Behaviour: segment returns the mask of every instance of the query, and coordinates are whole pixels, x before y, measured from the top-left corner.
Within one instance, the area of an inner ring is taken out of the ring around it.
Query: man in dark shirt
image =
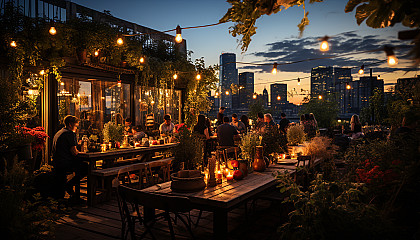
[[[216,125],[220,125],[223,124],[224,114],[226,108],[224,107],[220,107],[219,111],[217,115],[217,120]]]
[[[287,128],[289,127],[290,121],[286,118],[286,114],[285,113],[281,113],[281,119],[279,123],[279,127],[281,132],[284,134],[286,134]]]
[[[229,119],[228,117],[224,117],[223,120],[224,123],[217,128],[217,137],[219,145],[220,146],[235,146],[234,141],[234,136],[237,135],[238,135],[238,133],[235,127],[229,124]]]
[[[79,152],[76,147],[77,145],[77,141],[75,132],[79,125],[78,119],[74,116],[69,115],[64,118],[65,127],[58,131],[53,138],[52,155],[53,163],[57,179],[57,198],[64,198],[66,190],[70,194],[72,199],[79,200],[79,192],[75,194],[73,187],[79,184],[80,180],[87,175],[87,164],[80,161],[77,157]],[[75,176],[67,182],[67,175],[74,172]]]

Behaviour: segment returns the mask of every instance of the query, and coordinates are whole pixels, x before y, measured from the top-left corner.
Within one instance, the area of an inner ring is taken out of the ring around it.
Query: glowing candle
[[[228,173],[227,177],[226,175],[227,181],[232,181],[233,180],[233,176],[232,172],[228,172]]]

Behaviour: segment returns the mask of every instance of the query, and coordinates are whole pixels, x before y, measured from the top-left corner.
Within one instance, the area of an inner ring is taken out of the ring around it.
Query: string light
[[[50,26],[49,33],[54,36],[57,32],[54,26],[52,26],[51,28]]]
[[[320,95],[317,97],[321,100],[322,99],[322,95]]]
[[[17,43],[15,41],[11,41],[10,44],[10,46],[14,48],[17,47]]]
[[[364,74],[364,63],[359,70],[358,73],[360,75]]]
[[[124,42],[122,38],[121,37],[117,39],[117,44],[119,45],[123,45]]]
[[[60,85],[63,86],[65,85],[64,82],[60,82]]]
[[[281,100],[281,96],[277,96],[277,100],[280,101]]]
[[[300,85],[300,81],[301,81],[299,77],[297,80],[297,84]]]
[[[326,36],[322,38],[321,39],[320,50],[323,51],[328,51],[329,49],[329,45],[328,41],[330,37]]]
[[[97,50],[94,52],[94,56],[97,57],[99,56],[99,50]]]
[[[173,76],[174,81],[175,80],[178,79],[178,76],[176,72]]]
[[[216,91],[215,96],[218,96],[220,94],[217,92]]]
[[[277,65],[279,64],[275,63],[273,64],[273,68],[271,72],[273,73],[271,74],[277,74]]]
[[[145,58],[144,57],[140,57],[139,61],[142,65],[145,61]]]
[[[41,70],[40,73],[40,75],[44,75],[45,74],[45,70]]]
[[[230,94],[229,91],[226,91],[225,94],[228,95]]]
[[[152,105],[156,103],[155,102],[153,99],[151,102]]]
[[[253,95],[253,99],[257,99],[257,94],[255,92]]]
[[[347,84],[346,87],[346,89],[350,90],[351,88],[350,84]]]
[[[388,65],[393,66],[398,64],[398,60],[395,55],[394,50],[394,48],[390,46],[385,46],[383,50],[385,51],[387,58]]]
[[[119,79],[117,83],[118,87],[121,87],[121,80]]]
[[[201,79],[201,75],[199,73],[196,75],[196,79],[199,80]]]
[[[178,25],[177,24],[176,31],[176,35],[175,40],[177,43],[181,43],[183,40],[183,39],[181,35],[181,27]]]

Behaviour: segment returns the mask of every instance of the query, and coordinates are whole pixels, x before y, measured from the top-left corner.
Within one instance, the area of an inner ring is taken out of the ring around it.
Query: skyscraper
[[[254,73],[252,72],[244,72],[239,74],[239,108],[248,108],[252,100],[252,96],[254,92]]]
[[[287,84],[271,84],[270,87],[270,91],[271,97],[270,102],[271,100],[271,108],[276,110],[280,110],[282,105],[284,105],[287,101]]]
[[[223,106],[229,109],[232,108],[232,95],[231,88],[230,88],[232,84],[238,84],[238,71],[236,68],[236,55],[233,53],[222,53],[220,56],[220,73],[219,80],[220,78],[221,96],[221,106]],[[227,95],[226,92],[230,92]]]
[[[348,83],[352,81],[351,68],[326,67],[320,66],[318,67],[312,68],[311,75],[311,96],[316,98],[320,95],[325,95],[333,93],[336,91],[336,86],[342,83]]]

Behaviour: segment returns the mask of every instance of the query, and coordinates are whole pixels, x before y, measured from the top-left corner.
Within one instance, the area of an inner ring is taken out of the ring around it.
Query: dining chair
[[[140,239],[144,238],[149,233],[152,239],[156,239],[152,231],[153,224],[162,219],[166,220],[171,234],[171,239],[175,239],[175,233],[173,227],[173,221],[170,214],[174,214],[184,225],[191,236],[193,240],[195,238],[191,229],[191,220],[187,215],[192,209],[192,205],[190,201],[187,197],[163,195],[154,193],[146,192],[126,186],[120,184],[118,191],[122,200],[122,207],[126,215],[130,214],[129,204],[132,204],[136,212],[136,217],[138,222],[143,224],[145,231],[141,234]],[[146,221],[140,211],[140,205],[145,209],[156,209],[164,211],[154,215],[154,218]],[[135,223],[132,218],[128,218],[128,227],[132,239],[136,239],[135,227]]]

